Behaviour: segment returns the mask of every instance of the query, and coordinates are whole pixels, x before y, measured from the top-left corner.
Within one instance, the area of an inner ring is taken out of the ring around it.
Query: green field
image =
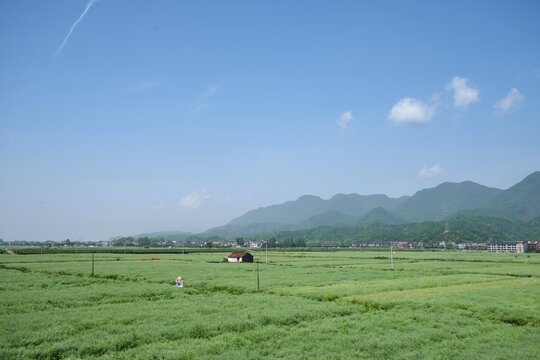
[[[95,276],[91,278],[91,254],[0,255],[0,359],[61,359],[66,358],[135,359],[242,359],[247,358],[342,359],[540,359],[540,256],[536,254],[494,254],[470,252],[398,252],[394,255],[395,271],[389,271],[389,251],[270,252],[268,265],[263,251],[253,253],[260,261],[260,293],[257,293],[257,272],[255,264],[237,264],[220,262],[227,253],[206,253],[182,254],[95,254]],[[174,287],[174,279],[180,275],[185,281],[185,289]],[[160,257],[160,261],[139,261],[150,257]]]

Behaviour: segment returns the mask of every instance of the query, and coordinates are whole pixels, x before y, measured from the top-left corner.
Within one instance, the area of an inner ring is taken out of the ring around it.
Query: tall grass
[[[56,359],[69,358],[152,359],[325,358],[459,359],[468,358],[493,359],[528,359],[537,357],[540,317],[540,256],[476,253],[434,253],[398,252],[395,257],[396,271],[388,271],[389,261],[387,252],[352,252],[274,252],[266,265],[263,251],[254,254],[264,262],[260,266],[261,294],[256,293],[256,264],[231,264],[218,261],[228,253],[185,254],[160,254],[160,261],[140,261],[141,255],[95,254],[95,277],[90,276],[91,266],[89,254],[0,255],[0,359]],[[185,281],[185,289],[174,287],[174,281],[179,274]]]

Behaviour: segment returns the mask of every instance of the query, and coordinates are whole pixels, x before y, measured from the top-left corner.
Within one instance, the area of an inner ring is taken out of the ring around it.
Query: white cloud
[[[388,118],[396,124],[425,123],[429,121],[436,113],[436,104],[428,105],[419,100],[412,98],[405,98],[398,101],[392,108],[388,116]]]
[[[164,202],[160,202],[158,203],[153,205],[153,209],[156,210],[161,210],[167,208],[167,204],[163,203]]]
[[[340,117],[336,122],[337,124],[340,128],[343,131],[347,129],[349,122],[350,122],[354,120],[354,116],[353,116],[351,111],[350,111],[343,113]]]
[[[419,171],[418,176],[421,178],[430,178],[435,176],[442,172],[442,169],[438,163],[430,167],[428,165],[424,165],[422,169]]]
[[[196,209],[202,206],[204,202],[205,201],[210,198],[210,197],[206,190],[201,190],[203,191],[196,191],[192,192],[181,198],[180,202],[180,206],[184,208],[192,209]]]
[[[502,99],[495,103],[494,107],[497,112],[502,114],[509,113],[516,109],[520,107],[524,100],[524,96],[515,88],[512,88],[509,92],[506,97]]]
[[[478,101],[479,95],[479,90],[471,87],[466,83],[468,83],[468,79],[455,76],[446,86],[447,90],[454,90],[454,106],[457,108],[466,109],[469,105]]]

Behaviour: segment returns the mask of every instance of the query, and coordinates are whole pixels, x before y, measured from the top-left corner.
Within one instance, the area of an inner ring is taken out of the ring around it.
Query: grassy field
[[[364,251],[322,252],[271,252],[266,265],[264,251],[253,254],[260,259],[260,293],[258,293],[256,264],[233,264],[220,262],[228,253],[200,253],[183,255],[95,254],[95,276],[91,278],[91,254],[0,255],[0,359],[60,359],[67,358],[134,359],[242,359],[247,358],[342,359],[540,359],[540,256],[536,254],[494,254],[471,252],[398,252],[394,255],[395,271],[389,271],[389,252]],[[185,289],[174,287],[174,281],[179,274],[185,281]],[[139,261],[150,257],[160,257],[160,261]]]

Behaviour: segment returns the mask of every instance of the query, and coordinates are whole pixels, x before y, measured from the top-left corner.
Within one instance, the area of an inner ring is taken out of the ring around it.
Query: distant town
[[[467,243],[458,243],[451,241],[447,242],[443,241],[436,243],[413,242],[403,241],[358,243],[349,246],[337,245],[332,245],[312,247],[304,240],[295,240],[287,239],[281,242],[274,239],[267,241],[251,241],[238,238],[234,240],[216,241],[201,240],[185,241],[174,241],[151,238],[139,238],[127,237],[109,241],[72,241],[68,239],[61,241],[13,241],[7,242],[0,239],[0,247],[4,248],[11,247],[65,248],[140,248],[207,248],[231,248],[235,249],[246,248],[300,248],[341,248],[358,249],[381,248],[414,249],[477,250],[498,253],[533,253],[540,252],[540,241],[489,242]]]

